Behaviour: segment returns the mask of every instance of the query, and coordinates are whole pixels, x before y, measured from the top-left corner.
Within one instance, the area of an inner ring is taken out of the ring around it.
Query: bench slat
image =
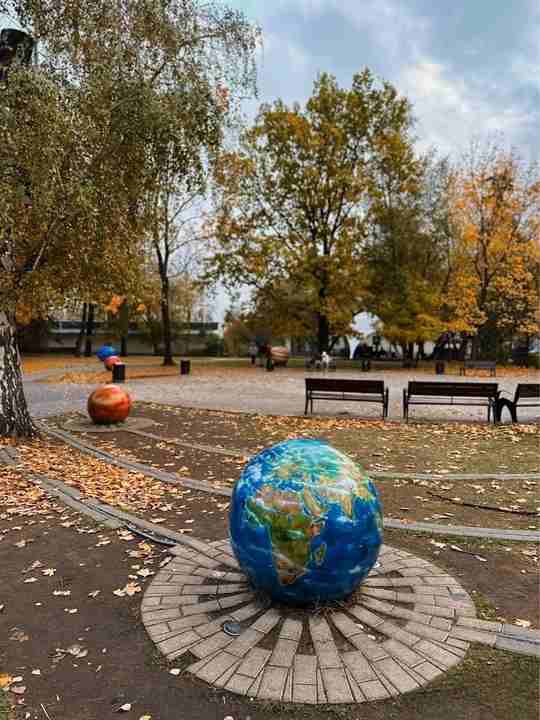
[[[360,392],[384,395],[384,381],[361,380],[333,378],[305,378],[307,391],[317,391],[321,390],[339,392]]]
[[[409,381],[408,386],[408,396],[426,396],[449,397],[496,397],[498,393],[498,383],[492,383],[427,382]]]

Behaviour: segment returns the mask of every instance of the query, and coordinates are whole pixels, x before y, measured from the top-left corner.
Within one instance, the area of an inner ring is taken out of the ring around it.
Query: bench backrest
[[[488,369],[496,367],[496,361],[486,360],[464,360],[465,367],[475,368],[482,369]]]
[[[515,400],[516,401],[520,398],[540,398],[540,384],[532,383],[519,383],[516,389]]]
[[[336,378],[305,378],[306,386],[306,390],[348,392],[353,392],[384,395],[384,381],[372,380],[363,380]]]
[[[499,388],[497,383],[447,382],[429,382],[409,381],[408,386],[408,396],[414,395],[454,397],[495,397]]]

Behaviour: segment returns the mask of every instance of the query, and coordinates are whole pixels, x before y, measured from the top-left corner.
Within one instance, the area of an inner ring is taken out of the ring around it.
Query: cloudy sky
[[[280,96],[288,104],[296,100],[302,103],[309,97],[317,72],[327,71],[336,76],[340,85],[349,87],[354,73],[367,66],[378,76],[387,79],[412,101],[417,121],[416,132],[422,147],[436,145],[442,154],[459,155],[472,139],[501,133],[506,144],[515,146],[526,160],[540,160],[540,0],[390,0],[228,0],[227,4],[242,10],[262,27],[264,47],[259,58],[260,101],[272,101]]]

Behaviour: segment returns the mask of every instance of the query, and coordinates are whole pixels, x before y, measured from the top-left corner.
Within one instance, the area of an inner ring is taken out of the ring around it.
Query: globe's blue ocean
[[[232,546],[239,563],[255,587],[267,593],[278,601],[297,605],[344,599],[354,590],[375,564],[382,541],[382,510],[377,489],[359,466],[349,457],[326,442],[313,439],[297,439],[280,443],[261,452],[247,463],[233,491],[230,514],[230,534]]]

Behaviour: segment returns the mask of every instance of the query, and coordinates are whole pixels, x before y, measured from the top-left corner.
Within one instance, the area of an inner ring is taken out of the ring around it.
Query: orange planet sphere
[[[115,355],[107,357],[104,361],[104,365],[106,369],[111,371],[113,366],[114,365],[121,362],[121,359],[117,356]]]
[[[289,351],[287,347],[281,346],[272,346],[270,350],[272,360],[275,365],[281,365],[285,366],[287,364],[289,357]]]
[[[107,384],[98,388],[89,396],[87,406],[88,412],[92,420],[96,424],[111,424],[123,422],[128,417],[132,403],[130,395],[125,391],[116,385],[112,384]]]

